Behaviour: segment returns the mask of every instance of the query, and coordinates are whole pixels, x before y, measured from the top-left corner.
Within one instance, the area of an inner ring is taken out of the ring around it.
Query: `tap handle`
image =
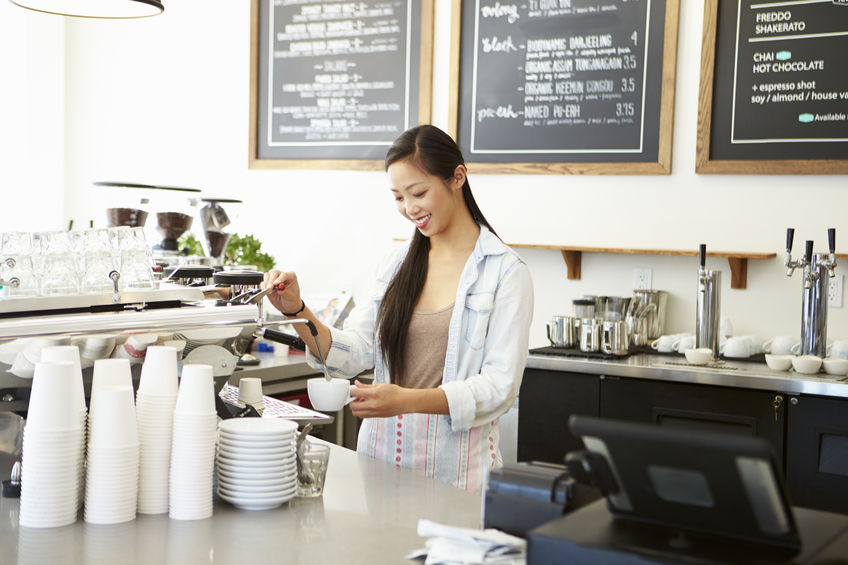
[[[786,248],[787,252],[791,252],[793,246],[794,236],[794,228],[787,228],[786,237]]]
[[[706,253],[706,244],[700,244],[699,246],[700,264],[701,269],[705,269]]]
[[[813,248],[814,243],[811,239],[806,241],[806,246],[805,259],[808,264],[810,264],[812,260]]]
[[[835,228],[828,228],[828,238],[829,250],[830,254],[834,254],[836,246],[835,243]]]

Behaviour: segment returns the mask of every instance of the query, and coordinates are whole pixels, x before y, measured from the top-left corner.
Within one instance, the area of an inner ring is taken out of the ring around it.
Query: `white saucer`
[[[255,464],[259,466],[287,462],[295,458],[295,454],[293,450],[287,454],[282,454],[278,453],[272,454],[254,454],[234,453],[224,450],[219,450],[217,456],[220,458],[226,459],[225,463],[236,464],[240,462]]]
[[[235,435],[245,435],[249,437],[264,436],[276,436],[288,434],[292,434],[297,430],[298,426],[296,422],[279,418],[232,418],[222,421],[219,425],[219,430],[223,433],[227,433]]]
[[[219,483],[218,488],[219,492],[235,498],[256,497],[269,497],[274,498],[287,495],[297,488],[297,482],[294,476],[289,483],[278,486],[268,487],[255,487],[227,486]]]
[[[277,482],[289,479],[292,475],[296,475],[296,466],[292,466],[291,468],[272,473],[243,473],[236,471],[230,471],[219,467],[217,470],[219,481],[239,483],[243,482],[247,485],[255,484],[258,485],[264,482]]]
[[[270,448],[249,449],[247,448],[238,448],[227,445],[219,444],[217,451],[218,453],[225,454],[233,458],[239,458],[243,456],[246,458],[254,458],[264,456],[275,456],[283,458],[295,452],[293,445],[281,446]]]
[[[238,508],[245,510],[257,511],[264,510],[269,510],[277,507],[293,498],[296,492],[296,487],[288,494],[274,498],[261,497],[257,498],[246,497],[236,497],[224,494],[218,491],[218,495],[224,500],[231,503]]]
[[[295,461],[286,462],[272,465],[260,465],[232,463],[227,461],[223,461],[219,458],[216,462],[217,468],[222,469],[231,473],[244,474],[256,474],[279,473],[286,472],[292,468],[296,467]]]

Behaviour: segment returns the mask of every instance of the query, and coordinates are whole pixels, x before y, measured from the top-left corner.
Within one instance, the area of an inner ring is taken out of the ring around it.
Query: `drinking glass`
[[[56,253],[41,256],[41,273],[39,289],[41,295],[58,295],[77,294],[80,290],[80,277],[75,256],[70,253]]]

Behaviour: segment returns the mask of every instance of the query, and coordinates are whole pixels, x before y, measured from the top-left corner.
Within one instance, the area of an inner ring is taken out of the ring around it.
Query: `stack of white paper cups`
[[[211,516],[213,511],[213,478],[215,458],[217,415],[215,410],[213,374],[211,365],[189,365],[183,366],[176,406],[174,413],[173,437],[170,474],[170,505],[169,516],[174,519],[185,520],[205,519]]]
[[[138,494],[139,444],[132,386],[100,386],[93,391],[90,419],[84,521],[99,524],[112,524],[126,522],[135,518]]]
[[[136,398],[136,409],[140,447],[138,498],[137,512],[144,514],[156,514],[169,512],[169,476],[174,409],[177,398],[177,362],[176,351],[173,347],[159,346],[149,346],[147,350]]]
[[[82,375],[80,352],[77,345],[58,345],[43,348],[40,355],[41,361],[51,362],[56,361],[68,361],[72,363],[74,372],[72,382],[73,389],[71,398],[74,405],[83,430],[80,448],[85,454],[86,435],[87,413]],[[78,509],[82,505],[84,489],[84,479],[85,457],[82,458],[77,471],[79,478]]]
[[[63,526],[75,522],[79,506],[79,470],[83,456],[82,448],[84,435],[76,403],[68,400],[75,398],[77,376],[73,363],[66,361],[40,362],[35,365],[34,374],[23,441],[22,466],[22,487],[19,518],[21,526],[38,528]]]

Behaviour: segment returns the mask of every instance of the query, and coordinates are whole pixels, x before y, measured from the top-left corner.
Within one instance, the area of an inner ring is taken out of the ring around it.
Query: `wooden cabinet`
[[[774,448],[778,463],[782,464],[784,451],[785,407],[785,395],[772,392],[694,384],[626,378],[616,378],[604,377],[600,383],[600,417],[645,422],[691,429],[754,435],[767,439]]]
[[[848,513],[848,400],[805,396],[791,396],[788,405],[788,421],[786,449],[786,479],[793,504],[823,510]]]
[[[526,369],[524,375],[519,395],[517,460],[522,461],[543,461],[557,463],[562,463],[566,452],[582,448],[582,442],[568,431],[568,419],[571,414],[598,416],[600,376],[579,373],[532,369]]]

